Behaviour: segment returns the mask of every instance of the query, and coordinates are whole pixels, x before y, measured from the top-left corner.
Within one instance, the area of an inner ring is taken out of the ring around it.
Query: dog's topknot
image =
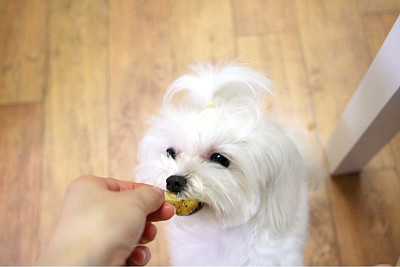
[[[214,65],[210,63],[206,63],[190,67],[193,73],[182,76],[174,81],[168,89],[164,99],[164,103],[170,102],[176,93],[187,90],[189,103],[197,108],[204,108],[211,105],[215,106],[221,103],[227,103],[233,101],[251,100],[254,103],[259,104],[260,96],[261,92],[266,92],[272,95],[270,80],[264,75],[249,68],[233,63],[222,66]]]

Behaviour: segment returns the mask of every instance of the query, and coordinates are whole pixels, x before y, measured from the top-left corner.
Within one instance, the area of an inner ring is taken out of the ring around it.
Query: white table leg
[[[359,172],[368,162],[400,129],[400,15],[393,27],[350,101],[328,141],[326,145],[326,152],[330,173],[336,175]]]

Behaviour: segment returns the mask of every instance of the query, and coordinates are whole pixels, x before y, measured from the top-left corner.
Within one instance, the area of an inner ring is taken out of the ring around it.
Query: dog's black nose
[[[177,193],[181,192],[184,188],[186,184],[186,179],[184,176],[176,175],[172,175],[166,179],[166,184],[167,190],[171,191],[169,192]]]

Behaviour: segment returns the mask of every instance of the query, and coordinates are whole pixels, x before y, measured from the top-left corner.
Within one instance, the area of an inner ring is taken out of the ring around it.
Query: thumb
[[[126,191],[123,193],[130,193],[133,198],[133,205],[134,205],[142,211],[147,217],[147,215],[156,211],[161,207],[164,201],[164,194],[162,190],[160,188],[151,186],[142,186],[132,191]]]

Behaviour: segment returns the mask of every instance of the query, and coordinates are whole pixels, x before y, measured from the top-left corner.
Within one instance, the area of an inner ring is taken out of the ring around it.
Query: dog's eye
[[[230,162],[226,157],[218,153],[215,153],[211,155],[210,160],[212,162],[213,162],[217,163],[227,168],[229,166]]]
[[[166,150],[167,156],[168,156],[172,158],[173,159],[177,158],[176,157],[176,153],[174,149],[173,148],[169,148]]]

